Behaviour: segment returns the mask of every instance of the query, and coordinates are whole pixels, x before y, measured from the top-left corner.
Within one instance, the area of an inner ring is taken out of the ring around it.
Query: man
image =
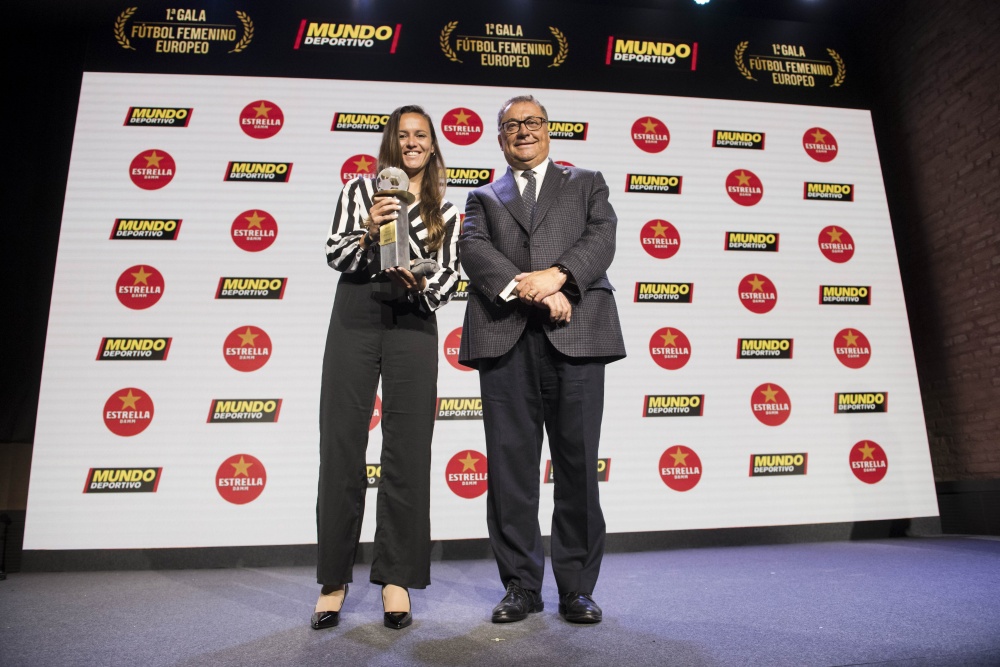
[[[548,159],[549,141],[546,109],[532,96],[519,96],[505,102],[498,115],[498,142],[510,167],[499,181],[470,192],[458,252],[473,287],[467,306],[459,357],[463,364],[479,369],[483,405],[489,480],[487,503],[488,530],[506,595],[492,611],[493,623],[521,621],[530,613],[542,611],[543,546],[538,519],[540,460],[544,426],[554,467],[554,508],[551,531],[551,560],[559,595],[559,612],[568,622],[600,623],[603,613],[592,597],[603,555],[605,531],[597,480],[598,449],[603,408],[605,364],[626,356],[617,310],[606,272],[614,256],[617,218],[608,200],[608,189],[600,172],[556,165]]]

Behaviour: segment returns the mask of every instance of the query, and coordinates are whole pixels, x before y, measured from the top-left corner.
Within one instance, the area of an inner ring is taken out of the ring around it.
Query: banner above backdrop
[[[674,13],[614,5],[579,5],[562,2],[429,5],[425,3],[379,0],[349,3],[289,2],[184,3],[160,2],[127,3],[107,14],[105,29],[90,38],[88,71],[208,74],[435,83],[584,90],[758,101],[867,109],[868,49],[831,27],[786,22],[712,18],[711,11]]]

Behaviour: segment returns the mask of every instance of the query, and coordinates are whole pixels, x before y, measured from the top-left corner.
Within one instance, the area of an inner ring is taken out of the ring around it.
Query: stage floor
[[[358,565],[339,627],[315,632],[307,625],[318,590],[311,567],[296,567],[10,574],[0,585],[0,666],[46,665],[447,665],[512,665],[831,666],[835,665],[1000,666],[1000,539],[943,536],[863,541],[706,548],[607,554],[595,598],[605,611],[602,624],[574,627],[559,618],[554,580],[546,575],[545,611],[516,624],[493,625],[489,610],[504,595],[492,560],[434,561],[430,588],[412,592],[414,625],[395,632],[382,626],[379,588],[367,583],[368,565]]]

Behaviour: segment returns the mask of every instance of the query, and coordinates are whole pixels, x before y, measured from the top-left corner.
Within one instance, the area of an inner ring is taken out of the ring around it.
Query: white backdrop
[[[85,73],[82,87],[53,292],[28,501],[25,549],[149,548],[314,543],[319,379],[327,323],[338,274],[325,265],[323,246],[348,157],[377,154],[379,134],[330,130],[334,113],[389,113],[397,104],[421,103],[435,121],[447,165],[454,167],[506,169],[492,129],[498,105],[518,90],[484,87],[259,78]],[[601,495],[609,532],[624,532],[865,520],[937,515],[932,473],[900,280],[870,115],[867,111],[716,100],[535,89],[553,120],[589,123],[586,141],[552,140],[552,158],[604,172],[619,219],[617,257],[611,269],[629,357],[609,366],[601,457],[611,460]],[[432,529],[434,539],[485,538],[485,495],[463,498],[445,480],[449,460],[485,455],[481,420],[439,420],[432,450]],[[455,301],[440,310],[440,397],[479,397],[477,375],[453,367],[444,354],[446,336],[461,327],[464,303]],[[116,435],[105,424],[105,403],[128,387],[142,389],[156,407],[150,425],[134,436]],[[265,330],[273,345],[268,363],[252,373],[233,370],[222,355],[229,332],[249,326]],[[233,504],[217,488],[217,472],[242,455],[258,460],[267,480],[255,501]],[[132,311],[115,296],[118,277],[135,265],[152,266],[165,278],[162,298],[152,307]],[[275,423],[207,423],[213,399],[281,398],[280,415]],[[92,468],[161,468],[154,492],[88,493]],[[165,361],[97,361],[98,348],[105,337],[171,337]],[[262,252],[244,252],[229,237],[234,217],[253,208],[268,211],[279,225],[275,243]],[[221,300],[214,297],[221,277],[285,277],[288,283],[281,300]],[[183,219],[176,241],[110,240],[108,234],[117,218]],[[129,179],[129,164],[152,149],[168,153],[177,165],[172,182],[158,190],[142,190]],[[252,138],[239,129],[240,110],[257,99],[276,104],[285,116],[281,131],[267,139]],[[661,369],[650,355],[650,338],[662,328],[682,331],[691,343],[690,361],[678,370]],[[777,384],[791,397],[791,416],[779,427],[760,423],[749,406],[756,387]],[[681,445],[702,462],[691,490],[675,491],[660,477],[660,458]],[[643,417],[645,395],[705,395],[703,417]],[[288,183],[224,181],[230,161],[291,162]],[[670,259],[655,259],[641,247],[640,230],[654,219],[666,220],[681,236],[680,250]],[[486,125],[479,140],[465,147],[450,143],[441,131],[442,119],[457,108],[474,110]],[[124,126],[130,106],[193,108],[188,127]],[[693,303],[634,303],[636,282],[693,282]],[[778,297],[773,311],[753,314],[739,302],[740,280],[758,273],[774,282]],[[752,455],[807,453],[806,474],[757,477],[748,474]],[[792,338],[793,359],[738,360],[735,353],[739,338]],[[868,484],[852,472],[851,453],[865,442],[878,443],[887,461],[884,480]],[[847,368],[834,353],[835,336],[845,328],[864,332],[872,355],[863,368]],[[875,414],[835,414],[837,392],[887,392],[889,409]],[[754,206],[739,206],[726,194],[726,177],[738,169],[754,173],[763,183],[763,199]],[[631,139],[633,123],[651,116],[666,123],[670,144],[658,154],[641,151]],[[683,194],[625,193],[627,174],[682,175]],[[856,246],[850,262],[833,263],[819,251],[818,236],[829,224],[848,231]],[[820,285],[870,286],[871,306],[819,305]],[[779,252],[725,251],[726,232],[779,233]],[[711,147],[716,129],[765,133],[764,151]],[[837,158],[819,163],[803,149],[803,134],[818,126],[837,138]],[[804,200],[805,181],[853,184],[854,202]],[[552,485],[542,487],[542,529],[548,531]],[[374,534],[374,493],[371,489],[362,540]],[[463,209],[468,188],[450,187],[446,197]],[[374,429],[366,460],[378,462],[381,435]]]

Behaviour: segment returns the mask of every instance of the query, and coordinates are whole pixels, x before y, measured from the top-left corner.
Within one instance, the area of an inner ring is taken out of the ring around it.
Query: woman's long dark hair
[[[402,151],[398,137],[401,115],[408,113],[420,114],[426,119],[430,130],[432,142],[432,154],[425,166],[420,189],[420,214],[427,231],[426,245],[431,251],[439,249],[443,241],[445,229],[441,208],[445,190],[446,169],[438,142],[433,122],[429,116],[419,105],[408,105],[397,108],[393,111],[384,130],[378,158],[378,172],[387,167],[403,168]]]

